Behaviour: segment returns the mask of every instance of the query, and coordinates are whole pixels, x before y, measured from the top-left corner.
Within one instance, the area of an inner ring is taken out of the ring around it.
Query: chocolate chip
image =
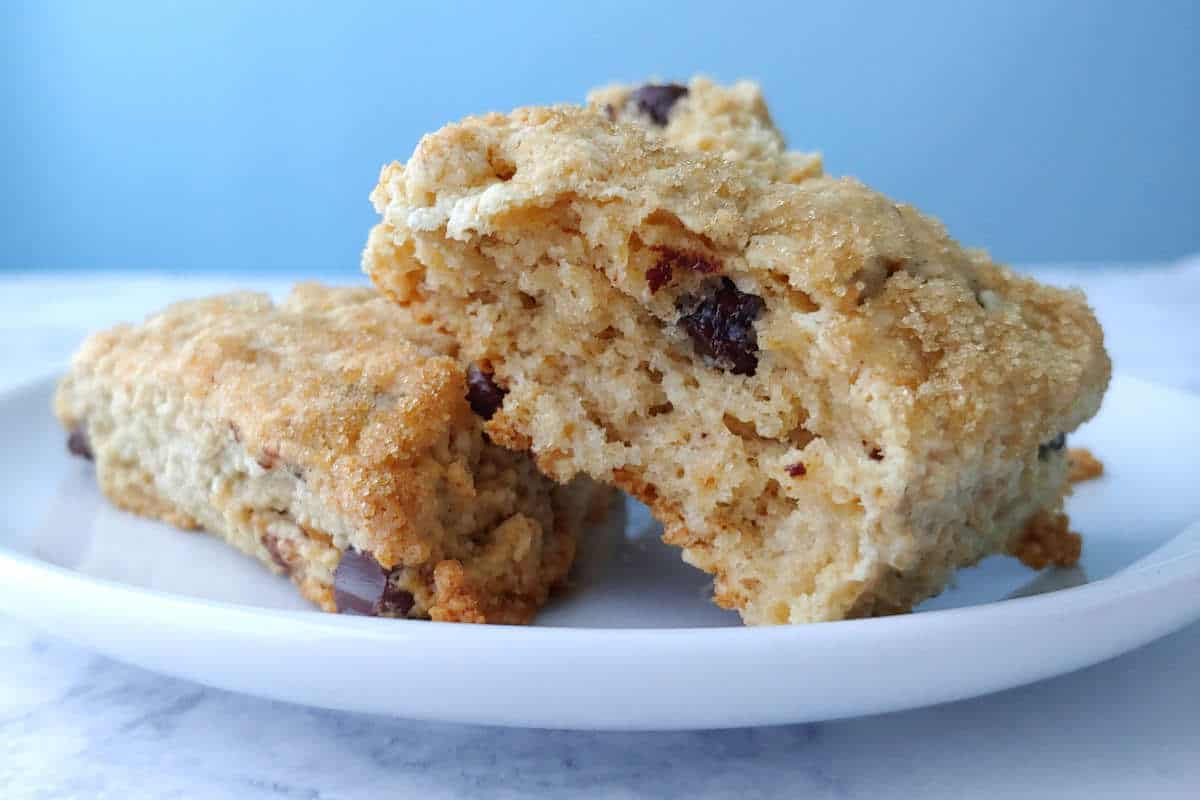
[[[695,351],[710,360],[717,366],[734,374],[754,375],[758,364],[758,349],[756,332],[753,324],[766,307],[762,297],[739,291],[729,278],[721,278],[719,282],[710,284],[706,295],[699,299],[689,296],[681,297],[677,305],[681,315],[679,323],[692,339]]]
[[[671,281],[676,269],[684,269],[703,274],[712,274],[720,271],[720,264],[702,255],[663,247],[655,249],[659,252],[658,262],[646,272],[646,276],[651,292],[654,293]]]
[[[487,373],[478,368],[475,364],[470,364],[467,370],[467,382],[468,386],[467,399],[472,409],[477,415],[486,420],[490,420],[501,406],[507,391],[501,388],[493,381],[491,373]]]
[[[381,611],[397,616],[406,616],[415,603],[415,599],[411,592],[393,587],[389,584],[383,594],[381,601]]]
[[[388,587],[388,575],[378,562],[369,554],[347,549],[343,554],[335,570],[334,579],[335,602],[339,613],[362,615],[377,615]]]
[[[73,455],[91,461],[95,458],[87,434],[81,429],[76,429],[69,433],[67,441],[67,449]]]
[[[788,475],[794,477],[803,477],[806,473],[806,466],[802,463],[797,463],[787,467]]]
[[[391,575],[369,554],[350,549],[343,553],[334,574],[334,586],[335,602],[338,612],[346,614],[376,616],[383,614],[397,616],[405,616],[416,602],[411,592],[391,586]]]
[[[869,458],[876,461],[882,461],[884,457],[882,450],[878,446],[872,447],[869,453]]]
[[[663,126],[667,124],[671,110],[677,101],[688,94],[688,87],[676,84],[667,84],[659,85],[651,84],[640,87],[632,93],[632,98],[640,111],[650,117],[656,125]]]
[[[1066,444],[1066,434],[1060,433],[1052,439],[1045,443],[1039,445],[1038,450],[1038,456],[1040,460],[1046,460],[1052,452],[1057,452],[1063,450]]]
[[[672,265],[670,261],[666,261],[660,260],[656,265],[647,270],[646,277],[651,293],[655,293],[663,286],[669,283],[672,278]]]

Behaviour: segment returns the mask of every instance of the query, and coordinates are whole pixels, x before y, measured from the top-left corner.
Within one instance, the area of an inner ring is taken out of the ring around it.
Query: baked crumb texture
[[[405,313],[370,289],[334,289],[303,284],[278,308],[264,295],[246,293],[180,303],[136,326],[122,325],[86,340],[56,392],[56,413],[71,435],[72,452],[93,457],[100,487],[116,506],[186,528],[208,530],[293,580],[307,598],[326,610],[452,621],[525,623],[566,575],[575,549],[574,532],[594,498],[590,486],[555,488],[526,457],[485,442],[479,420],[467,406],[464,375],[452,357],[453,343],[434,330],[411,324]]]
[[[1009,551],[1030,569],[1040,570],[1049,566],[1068,567],[1076,564],[1082,552],[1082,539],[1080,535],[1069,530],[1069,517],[1063,512],[1039,511],[1029,520]]]
[[[762,162],[783,144],[742,145],[720,133],[683,151],[684,129],[638,119],[619,88],[592,96],[597,108],[530,108],[467,119],[425,137],[407,164],[386,166],[372,198],[383,220],[369,235],[364,268],[390,297],[461,342],[462,356],[490,374],[504,395],[487,428],[494,441],[533,452],[543,472],[563,482],[581,473],[614,483],[648,504],[688,562],[715,575],[715,600],[753,624],[819,621],[900,611],[941,590],[954,569],[1017,546],[1029,519],[1060,512],[1067,468],[1062,436],[1096,413],[1111,371],[1098,324],[1080,293],[1040,286],[955,243],[937,222],[850,179],[813,175],[799,181],[782,178]],[[734,88],[723,95],[732,115],[748,113],[764,141],[775,141],[756,91]],[[700,101],[709,88],[676,99],[676,104]]]
[[[1067,455],[1068,463],[1068,481],[1072,484],[1091,480],[1101,477],[1105,471],[1102,462],[1098,459],[1087,448],[1070,448]]]

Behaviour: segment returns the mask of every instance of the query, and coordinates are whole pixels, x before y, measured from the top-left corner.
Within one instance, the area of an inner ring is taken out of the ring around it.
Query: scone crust
[[[113,391],[136,402],[143,387],[171,387],[171,400],[188,407],[203,408],[207,416],[228,421],[230,437],[269,469],[279,466],[301,474],[363,533],[359,544],[372,550],[386,567],[398,562],[421,539],[419,499],[430,490],[405,468],[449,429],[471,424],[461,375],[451,358],[430,357],[407,344],[395,313],[384,304],[370,301],[370,289],[350,290],[323,298],[327,307],[303,307],[319,290],[310,286],[278,310],[267,295],[245,293],[179,303],[141,325],[123,325],[88,338],[75,358],[75,371],[103,375],[115,383]],[[65,426],[81,427],[87,420],[69,400],[77,378],[69,375],[59,395],[57,408]]]
[[[588,93],[587,103],[590,108],[602,112],[611,121],[631,122],[642,126],[647,134],[683,151],[708,154],[729,161],[736,161],[776,180],[797,182],[824,174],[820,154],[788,150],[783,136],[772,120],[761,89],[755,82],[744,80],[725,87],[703,76],[695,76],[685,85],[673,85],[686,91],[670,106],[665,125],[654,119],[638,106],[638,91],[648,85],[609,85]]]
[[[88,338],[56,393],[55,409],[65,428],[84,432],[96,457],[99,484],[116,505],[184,527],[211,529],[279,571],[289,572],[306,596],[327,610],[336,610],[332,575],[347,548],[369,554],[415,596],[410,615],[453,621],[525,622],[568,572],[580,513],[566,506],[555,514],[555,489],[522,457],[487,443],[467,403],[464,377],[446,337],[414,323],[370,288],[337,288],[301,284],[279,307],[267,295],[243,293],[179,303],[139,325],[123,325]]]

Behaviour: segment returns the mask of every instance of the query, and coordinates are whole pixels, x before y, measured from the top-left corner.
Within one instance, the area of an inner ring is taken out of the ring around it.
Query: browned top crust
[[[408,343],[412,328],[401,310],[368,288],[341,289],[302,284],[282,305],[274,306],[267,295],[244,293],[178,303],[140,325],[122,325],[89,338],[76,356],[73,369],[60,392],[57,411],[69,428],[86,424],[86,410],[64,402],[71,385],[101,377],[132,406],[145,404],[144,392],[160,392],[159,402],[177,402],[204,411],[204,416],[227,421],[230,436],[266,468],[282,467],[293,471],[367,538],[356,546],[372,549],[381,564],[420,563],[429,558],[430,533],[440,529],[434,486],[446,483],[440,471],[457,469],[453,464],[433,465],[449,458],[447,444],[456,431],[477,435],[477,423],[466,402],[463,372],[452,359]]]
[[[681,94],[670,106],[665,124],[653,118],[637,100],[646,86],[612,85],[595,90],[588,95],[588,106],[602,112],[611,120],[641,124],[648,134],[684,151],[704,153],[730,161],[739,161],[778,180],[796,182],[824,174],[820,154],[787,150],[784,138],[772,121],[760,87],[752,81],[740,81],[724,87],[702,76],[695,76],[684,86],[673,87]]]

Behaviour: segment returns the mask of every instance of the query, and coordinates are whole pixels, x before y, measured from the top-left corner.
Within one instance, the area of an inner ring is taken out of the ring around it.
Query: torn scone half
[[[98,485],[115,506],[185,528],[207,530],[294,580],[304,596],[327,611],[465,622],[526,623],[568,574],[583,518],[604,499],[593,486],[558,487],[538,473],[528,458],[489,443],[468,403],[466,377],[453,359],[437,352],[453,346],[368,288],[340,289],[301,285],[279,306],[265,295],[244,293],[179,303],[137,325],[123,325],[92,336],[82,345],[57,391],[54,410],[69,433],[71,451],[94,460]]]
[[[1061,510],[1067,473],[1062,437],[1097,412],[1111,369],[1098,325],[1081,294],[1038,285],[955,243],[937,222],[852,180],[815,176],[793,183],[753,164],[677,149],[643,123],[614,122],[607,111],[563,106],[470,118],[424,138],[407,164],[387,166],[372,197],[383,220],[371,233],[363,260],[366,271],[395,300],[452,335],[497,388],[501,401],[487,428],[494,440],[533,452],[545,473],[565,481],[581,473],[619,485],[647,503],[687,561],[715,575],[715,599],[753,624],[830,620],[906,610],[942,589],[956,568],[1017,548],[1031,523],[1046,537]]]

